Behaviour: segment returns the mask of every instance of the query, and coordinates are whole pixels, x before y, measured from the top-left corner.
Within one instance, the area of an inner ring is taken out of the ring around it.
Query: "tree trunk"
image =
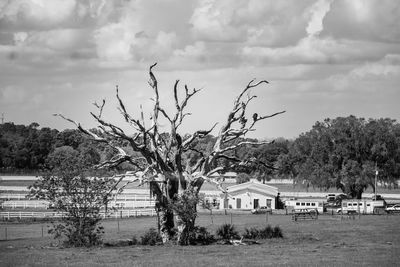
[[[160,234],[162,238],[162,241],[164,244],[169,242],[173,237],[174,233],[173,234],[174,222],[174,218],[173,213],[170,209],[166,208],[159,210],[160,222],[160,226],[159,224],[160,230]]]
[[[351,197],[351,198],[356,199],[362,199],[362,197],[363,189],[356,189],[355,187],[351,187],[349,191],[350,191],[349,193]]]
[[[176,219],[177,233],[177,243],[180,245],[189,245],[190,237],[191,233],[192,234],[195,227],[195,220],[190,220],[186,222],[184,222],[177,214]]]
[[[156,196],[156,208],[158,212],[159,220],[159,226],[158,224],[160,234],[162,238],[162,241],[164,244],[169,242],[174,236],[174,214],[172,209],[169,205],[172,198],[177,192],[177,188],[174,184],[169,182],[161,187],[155,182],[150,182],[150,190],[152,194]]]

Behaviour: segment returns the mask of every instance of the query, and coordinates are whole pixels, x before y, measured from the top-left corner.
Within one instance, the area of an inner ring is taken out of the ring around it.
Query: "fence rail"
[[[37,218],[60,218],[68,214],[64,212],[24,212],[0,212],[0,220],[8,220],[18,218],[16,219]],[[155,216],[156,214],[155,209],[135,209],[133,210],[121,210],[109,212],[100,212],[101,216],[105,219],[110,218],[125,218],[129,217],[150,216]]]
[[[138,198],[133,200],[123,200],[111,201],[107,206],[111,208],[124,209],[150,208],[154,208],[156,202],[152,199]],[[40,209],[48,209],[50,204],[48,201],[28,200],[8,200],[1,203],[1,208],[6,209],[25,209],[29,208]]]
[[[48,209],[49,205],[49,202],[45,201],[7,201],[0,204],[3,209],[8,208],[14,209],[21,208],[25,209],[29,208],[40,209]]]

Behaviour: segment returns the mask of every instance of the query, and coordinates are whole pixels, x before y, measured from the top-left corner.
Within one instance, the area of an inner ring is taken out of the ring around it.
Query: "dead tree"
[[[220,129],[214,147],[210,153],[204,153],[195,149],[193,144],[199,139],[203,138],[212,132],[217,124],[206,130],[199,130],[190,135],[183,136],[178,133],[178,129],[189,115],[185,110],[191,98],[201,90],[195,89],[190,90],[185,84],[182,100],[178,95],[179,79],[175,83],[173,89],[175,111],[172,116],[160,105],[158,82],[153,72],[154,64],[149,69],[149,84],[153,90],[154,96],[154,103],[151,118],[151,126],[147,126],[144,119],[143,110],[138,118],[132,116],[128,113],[123,100],[119,97],[118,86],[115,93],[119,104],[119,110],[127,123],[132,127],[134,133],[127,133],[121,128],[103,119],[102,114],[105,103],[104,99],[101,105],[95,104],[98,109],[98,114],[90,113],[97,122],[101,135],[96,131],[87,130],[78,123],[60,114],[57,115],[75,124],[80,131],[90,136],[96,141],[106,143],[114,149],[115,154],[111,159],[99,164],[98,168],[114,167],[124,162],[128,162],[135,166],[135,172],[137,179],[143,183],[149,183],[151,192],[156,198],[156,208],[160,215],[160,231],[164,242],[168,242],[173,234],[172,229],[176,226],[178,243],[187,244],[188,232],[194,225],[194,220],[184,221],[171,206],[183,193],[193,192],[196,197],[205,181],[213,183],[222,191],[224,191],[219,182],[215,179],[210,178],[213,173],[227,171],[227,167],[218,166],[218,159],[224,159],[232,162],[231,167],[240,166],[244,167],[257,164],[255,159],[241,159],[232,155],[232,151],[242,146],[266,144],[268,142],[258,142],[246,141],[243,137],[248,133],[255,130],[255,126],[259,121],[279,115],[285,111],[263,116],[254,113],[249,121],[246,117],[246,110],[249,104],[256,96],[250,94],[250,89],[269,82],[264,80],[257,82],[251,80],[236,98],[225,122]],[[201,155],[194,165],[183,159],[184,153],[191,150],[195,151]],[[122,141],[127,142],[134,152],[142,156],[136,157],[128,154],[118,144]],[[168,122],[170,128],[168,135],[160,131],[160,119]],[[118,179],[118,190],[120,193],[129,182],[122,185],[125,175],[121,175]],[[196,210],[195,203],[192,208]]]

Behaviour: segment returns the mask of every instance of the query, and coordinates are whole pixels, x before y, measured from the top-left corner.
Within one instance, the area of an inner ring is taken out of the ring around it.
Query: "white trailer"
[[[342,208],[337,209],[337,213],[341,213],[345,214],[354,213],[373,214],[377,212],[377,209],[384,208],[385,208],[385,204],[383,200],[374,201],[368,200],[343,200],[342,203]]]
[[[319,213],[323,213],[323,203],[322,201],[314,200],[299,199],[295,200],[289,200],[285,202],[285,206],[288,208],[292,208],[294,211],[299,210],[317,211]]]

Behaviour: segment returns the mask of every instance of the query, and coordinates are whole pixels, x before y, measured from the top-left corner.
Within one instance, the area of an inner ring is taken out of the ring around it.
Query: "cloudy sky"
[[[63,129],[73,126],[51,114],[60,113],[79,121],[88,127],[96,126],[88,113],[95,110],[93,102],[107,101],[105,112],[107,118],[117,123],[122,122],[116,108],[115,85],[119,85],[121,95],[134,117],[142,104],[146,114],[150,114],[152,92],[148,84],[148,66],[158,61],[155,73],[158,79],[163,103],[169,109],[174,81],[178,79],[191,88],[203,88],[188,108],[193,114],[181,130],[187,132],[210,127],[215,122],[223,121],[232,104],[233,99],[252,78],[267,79],[271,84],[252,90],[258,96],[251,109],[265,115],[286,109],[285,114],[260,123],[254,136],[264,138],[283,136],[290,138],[308,130],[316,121],[350,114],[366,118],[389,117],[400,121],[400,1],[386,0],[306,0],[302,1],[226,0],[185,1],[173,0],[113,1],[85,0],[0,0],[0,113],[4,113],[5,120],[20,124],[38,122],[41,126]]]

